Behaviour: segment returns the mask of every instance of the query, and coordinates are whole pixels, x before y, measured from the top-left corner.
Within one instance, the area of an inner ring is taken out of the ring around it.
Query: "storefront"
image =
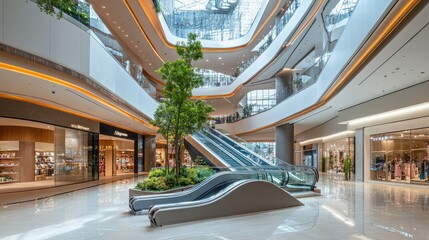
[[[111,175],[129,174],[144,170],[144,149],[148,147],[147,158],[151,158],[150,145],[145,146],[145,137],[126,130],[112,127],[89,119],[24,102],[7,99],[0,99],[2,110],[0,114],[0,191],[10,191],[5,189],[13,189],[19,187],[49,187],[91,181],[99,179],[100,175],[106,176],[107,170],[106,159],[98,158],[102,155],[99,150],[104,150],[110,147],[114,150],[111,160],[110,168]],[[104,137],[113,138],[112,144],[99,144],[106,139],[100,140],[100,131]]]
[[[428,158],[429,152],[429,128],[422,128],[420,129],[411,129],[379,134],[374,134],[370,136],[370,179],[373,180],[410,183],[427,184],[428,182],[429,170],[429,162]]]
[[[9,118],[0,118],[0,184],[0,188],[6,183],[18,183],[33,182],[37,185],[49,186],[66,184],[89,181],[98,179],[98,172],[96,169],[98,162],[98,133],[90,132],[91,128],[85,125],[77,124],[71,124],[70,128],[32,121]]]
[[[355,149],[354,136],[345,138],[324,142],[322,146],[322,150],[323,154],[321,163],[322,167],[320,170],[324,172],[325,171],[331,173],[340,173],[344,172],[344,164],[346,160],[351,162],[351,172],[354,172],[355,160]]]
[[[137,166],[139,165],[139,161],[143,161],[142,157],[139,158],[138,139],[138,134],[102,123],[100,125],[100,138],[99,142],[100,146],[99,157],[100,161],[99,168],[100,177],[107,176],[112,176],[126,174],[133,174],[138,172]]]

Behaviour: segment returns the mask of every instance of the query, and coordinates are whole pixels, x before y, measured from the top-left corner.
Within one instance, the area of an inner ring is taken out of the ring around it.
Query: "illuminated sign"
[[[90,128],[82,125],[75,124],[71,124],[71,127],[76,129],[88,131],[90,130]]]
[[[128,134],[126,133],[120,132],[116,130],[115,132],[114,130],[114,134],[115,136],[124,137],[128,137]]]

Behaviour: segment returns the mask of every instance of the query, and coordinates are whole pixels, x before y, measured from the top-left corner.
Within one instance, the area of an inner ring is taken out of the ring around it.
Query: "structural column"
[[[356,129],[355,132],[355,177],[356,181],[364,181],[364,129],[362,128],[360,129]]]
[[[277,126],[275,129],[276,147],[276,157],[287,163],[293,164],[294,158],[294,125],[292,124],[283,124],[285,125]]]
[[[293,73],[292,69],[284,68],[276,75],[276,83],[275,81],[276,87],[276,99],[277,103],[279,103],[289,96],[292,95],[293,91]]]

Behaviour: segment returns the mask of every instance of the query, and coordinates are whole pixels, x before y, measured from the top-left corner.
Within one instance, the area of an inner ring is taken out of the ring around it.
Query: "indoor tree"
[[[193,62],[203,58],[202,46],[200,42],[196,40],[196,34],[189,34],[186,42],[179,42],[176,46],[176,51],[180,58],[171,62],[165,62],[163,66],[157,71],[166,82],[163,90],[163,94],[166,100],[160,104],[155,113],[152,124],[160,128],[158,132],[166,138],[172,140],[175,151],[176,175],[176,180],[179,177],[181,164],[180,157],[180,152],[184,139],[188,134],[192,134],[202,129],[209,119],[209,113],[213,111],[212,107],[201,100],[192,100],[192,90],[203,85],[203,81],[202,76],[196,73],[192,64]]]

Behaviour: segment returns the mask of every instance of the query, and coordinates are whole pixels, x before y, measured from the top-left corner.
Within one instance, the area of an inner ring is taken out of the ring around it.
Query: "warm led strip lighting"
[[[306,140],[298,143],[302,146],[314,143],[331,141],[337,139],[343,138],[354,135],[355,131],[345,131],[341,132],[326,136],[312,139]]]
[[[157,34],[161,39],[164,45],[170,48],[174,48],[175,45],[167,41],[163,30],[159,29],[159,26],[161,26],[157,17],[154,20],[153,16],[153,12],[149,12],[148,8],[144,6],[148,6],[147,0],[141,1],[143,0],[138,0],[141,8],[149,20],[149,21],[157,33]],[[246,43],[242,45],[236,47],[226,48],[203,48],[204,52],[227,52],[240,50],[248,47],[265,27],[277,12],[278,11],[272,11],[270,15],[267,17],[265,21],[257,31],[253,34],[251,39]],[[144,33],[146,36],[146,32],[144,32],[143,28],[140,23],[137,19],[135,13],[130,6],[128,0],[123,0],[129,11],[133,17],[139,27]],[[279,9],[281,1],[277,1],[277,3],[274,9]]]
[[[48,108],[67,113],[73,115],[99,122],[116,127],[131,131],[132,132],[136,132],[136,131],[137,130],[126,127],[118,125],[113,124],[109,122],[104,121],[101,119],[85,114],[84,114],[56,106],[51,104],[45,103],[28,98],[26,98],[19,96],[10,94],[0,93],[0,98],[10,99],[15,100],[22,102],[25,102],[44,107]],[[139,134],[144,135],[148,134],[152,134],[154,133],[142,132],[137,132]]]
[[[38,72],[12,65],[6,63],[0,62],[0,68],[5,70],[22,74],[38,78],[44,80],[66,87],[77,91],[104,105],[137,122],[145,125],[151,129],[156,130],[156,128],[147,122],[143,121],[139,118],[134,116],[126,111],[103,99],[99,97],[91,92],[81,87],[60,79],[55,77],[51,76]]]
[[[332,88],[328,90],[326,94],[322,97],[320,101],[309,107],[284,119],[268,125],[261,127],[255,129],[250,131],[235,133],[235,135],[247,134],[259,131],[265,129],[283,124],[308,113],[321,107],[334,97],[340,90],[350,79],[350,78],[365,62],[378,47],[396,28],[403,20],[420,2],[420,0],[409,0],[398,12],[387,25],[385,28],[363,53],[360,56],[336,82]]]
[[[139,28],[146,40],[149,44],[154,53],[155,53],[162,63],[164,63],[164,61],[161,57],[160,55],[155,48],[154,45],[147,36],[146,32],[144,30],[140,24],[139,23],[135,13],[134,12],[129,5],[128,1],[127,0],[123,0],[124,3],[130,13],[130,14],[133,18]]]

